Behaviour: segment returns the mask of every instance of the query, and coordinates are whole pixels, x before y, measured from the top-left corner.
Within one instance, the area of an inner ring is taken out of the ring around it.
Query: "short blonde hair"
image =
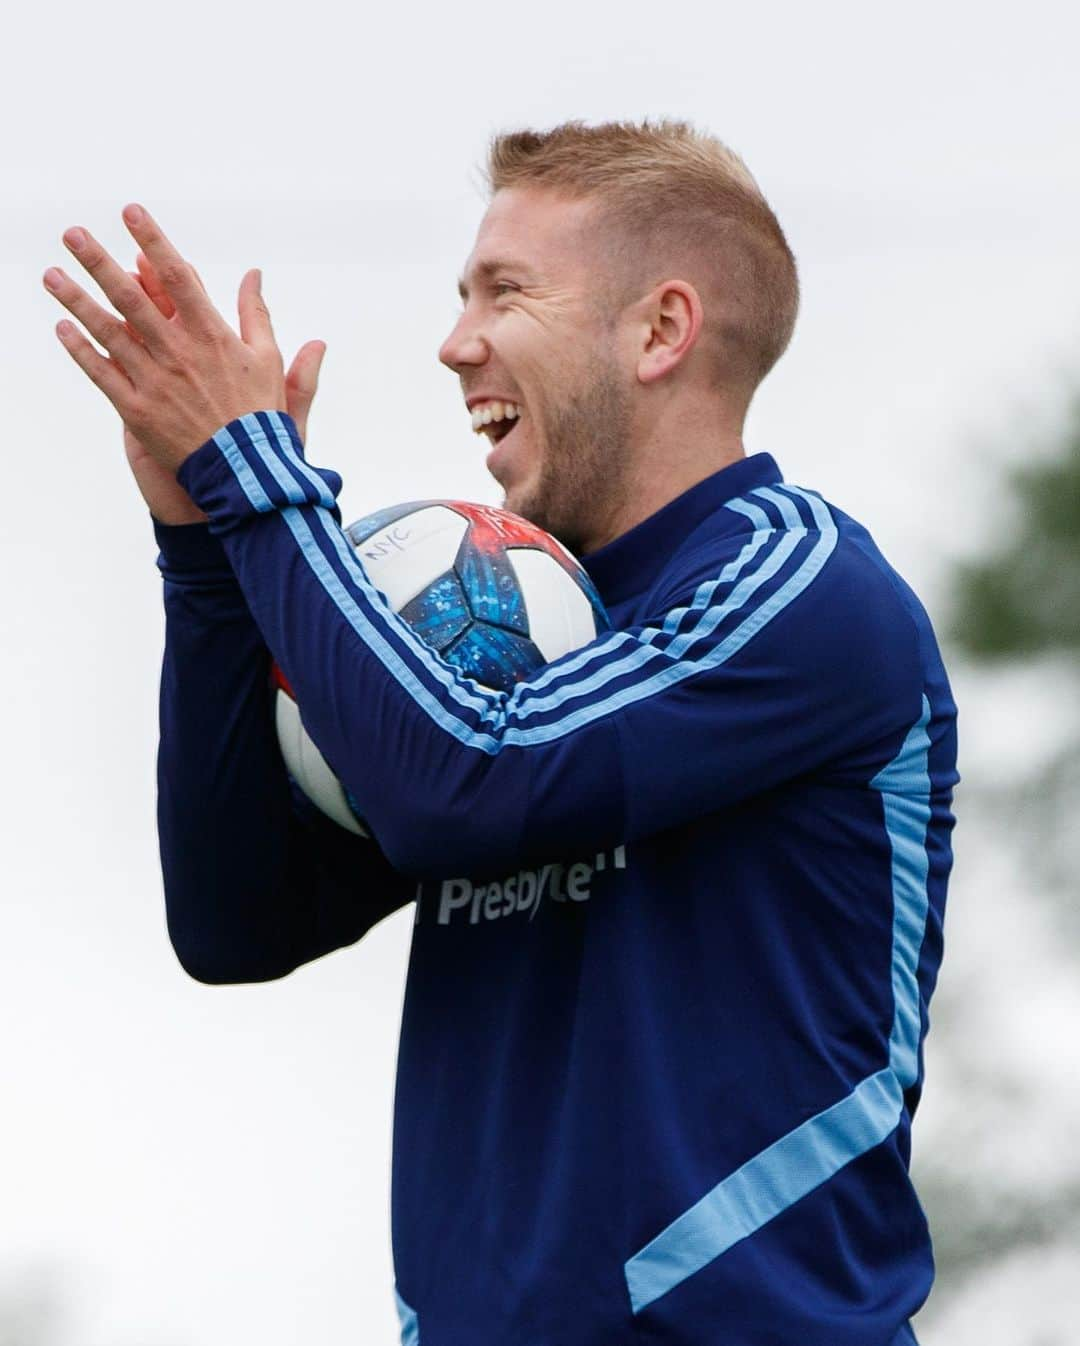
[[[575,120],[543,132],[525,129],[497,135],[490,144],[486,176],[491,194],[512,187],[545,187],[573,199],[595,199],[599,206],[596,222],[614,288],[608,296],[622,306],[647,286],[672,276],[671,266],[690,265],[689,281],[705,285],[705,340],[710,343],[718,382],[743,384],[751,392],[777,361],[790,341],[798,307],[799,290],[795,261],[779,223],[743,161],[723,143],[682,121],[609,122],[592,127]]]

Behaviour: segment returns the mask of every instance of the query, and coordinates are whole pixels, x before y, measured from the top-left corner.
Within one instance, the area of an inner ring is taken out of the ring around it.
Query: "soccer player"
[[[796,267],[781,229],[747,168],[719,142],[681,123],[560,127],[497,137],[490,156],[492,198],[461,280],[463,312],[439,353],[492,446],[487,460],[511,507],[549,529],[580,554],[607,605],[615,630],[505,695],[485,692],[427,650],[379,598],[340,530],[337,474],[308,465],[301,434],[322,347],[304,347],[287,381],[254,271],[241,282],[239,336],[213,310],[194,273],[142,207],[123,212],[144,257],[139,285],[82,229],[64,239],[121,316],[108,312],[58,269],[45,283],[106,353],[66,322],[60,340],[118,410],[158,537],[167,611],[160,764],[160,834],[170,933],[184,967],[205,982],[269,980],[356,938],[390,910],[417,900],[396,1094],[392,1230],[403,1341],[428,1346],[905,1346],[932,1280],[931,1240],[908,1173],[911,1122],[920,1097],[926,1012],[940,962],[956,753],[954,705],[927,614],[860,525],[812,491],[786,483],[770,455],[745,455],[741,430],[753,391],[787,346],[797,309]],[[276,746],[266,676],[271,651],[296,691],[310,734],[357,802],[380,845],[346,834],[295,797]]]

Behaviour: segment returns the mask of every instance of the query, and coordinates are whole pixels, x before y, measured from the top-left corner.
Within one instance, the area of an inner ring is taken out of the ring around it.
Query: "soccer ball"
[[[504,510],[460,501],[424,501],[401,504],[369,515],[344,530],[362,561],[368,579],[429,647],[482,687],[508,693],[516,683],[550,662],[590,642],[610,625],[592,581],[570,552],[543,530]],[[272,670],[277,736],[287,769],[307,797],[326,815],[355,834],[369,836],[350,797],[306,732],[301,711],[284,674],[275,663]]]

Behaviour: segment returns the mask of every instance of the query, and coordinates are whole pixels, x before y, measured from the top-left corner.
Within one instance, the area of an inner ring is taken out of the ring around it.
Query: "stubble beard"
[[[563,398],[558,405],[538,410],[544,452],[535,484],[518,500],[508,495],[507,506],[555,537],[572,552],[581,556],[610,534],[611,522],[625,505],[629,488],[630,428],[629,400],[612,361],[597,361],[582,391]]]

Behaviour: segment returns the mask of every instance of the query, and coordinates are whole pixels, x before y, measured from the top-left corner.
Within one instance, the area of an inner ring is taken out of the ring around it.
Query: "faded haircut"
[[[604,300],[620,310],[660,281],[678,276],[699,288],[705,310],[703,337],[719,384],[742,386],[749,394],[772,368],[790,342],[798,306],[799,290],[795,261],[776,217],[742,159],[720,141],[682,121],[644,119],[643,123],[611,122],[593,126],[574,120],[542,132],[525,129],[498,134],[490,144],[486,173],[490,194],[512,187],[543,187],[571,199],[595,201],[594,237],[608,282]]]

